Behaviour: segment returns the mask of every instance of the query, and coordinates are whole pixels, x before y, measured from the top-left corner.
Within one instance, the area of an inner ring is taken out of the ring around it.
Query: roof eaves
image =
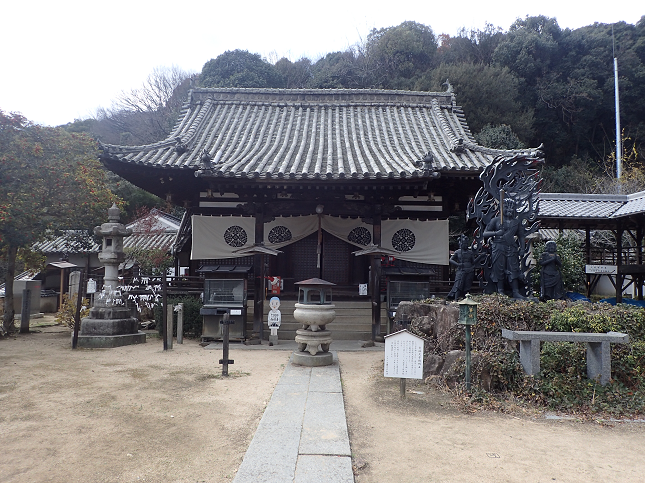
[[[558,201],[556,200],[571,201],[589,201],[612,202],[618,202],[623,203],[627,201],[627,195],[597,194],[564,193],[540,193],[539,196],[540,200],[551,200]]]

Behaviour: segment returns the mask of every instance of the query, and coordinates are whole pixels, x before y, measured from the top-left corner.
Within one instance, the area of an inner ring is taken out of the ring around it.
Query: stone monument
[[[109,348],[146,342],[146,334],[138,330],[138,321],[136,317],[132,317],[131,311],[126,305],[125,300],[118,288],[118,267],[125,259],[123,248],[123,238],[131,235],[132,231],[120,222],[120,210],[114,204],[108,211],[108,222],[94,228],[94,235],[103,237],[102,250],[98,259],[103,263],[105,270],[103,290],[95,296],[95,306],[91,308],[89,317],[82,319],[78,341],[78,347],[91,348]]]
[[[328,351],[332,341],[331,332],[325,327],[334,320],[336,315],[335,306],[331,302],[331,286],[336,284],[316,278],[306,280],[296,283],[299,287],[298,303],[295,304],[294,319],[303,324],[302,328],[297,330],[295,338],[298,348],[293,355],[293,363],[311,367],[329,365],[333,364],[333,355]]]

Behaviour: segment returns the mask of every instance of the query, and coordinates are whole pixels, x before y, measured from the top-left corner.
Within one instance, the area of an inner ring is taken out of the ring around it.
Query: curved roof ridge
[[[445,91],[423,91],[382,89],[372,88],[274,88],[238,87],[201,87],[191,89],[189,93],[206,92],[252,93],[274,93],[280,95],[292,93],[301,94],[316,94],[320,93],[331,94],[341,94],[345,93],[354,94],[381,94],[385,95],[402,94],[430,96],[439,96],[452,97],[453,93]]]
[[[432,109],[439,120],[440,126],[445,134],[449,139],[451,144],[450,149],[452,152],[456,151],[459,145],[463,143],[463,138],[458,137],[450,125],[436,99],[433,99],[431,105],[432,105]]]
[[[469,127],[465,118],[465,114],[463,110],[462,106],[455,105],[451,108],[461,126],[462,129],[469,140],[474,143],[476,142],[474,137]]]
[[[182,115],[170,134],[164,139],[155,143],[142,145],[126,146],[99,142],[100,148],[104,151],[116,154],[144,153],[159,149],[170,147],[179,147],[187,144],[193,139],[197,129],[203,121],[206,113],[210,108],[212,104],[212,100],[208,100],[195,109],[191,109],[190,106],[182,108]],[[181,131],[187,127],[186,132]],[[194,115],[195,119],[191,119]]]
[[[377,89],[282,89],[260,88],[199,88],[190,90],[189,99],[193,104],[209,97],[219,103],[255,103],[268,104],[280,106],[285,105],[307,105],[313,103],[319,105],[328,103],[335,105],[397,105],[401,104],[410,105],[417,104],[426,106],[434,99],[439,99],[442,105],[450,106],[454,104],[454,94],[447,92],[439,92]]]
[[[104,151],[116,154],[125,154],[145,152],[151,151],[156,149],[160,149],[176,145],[177,141],[176,138],[167,138],[156,143],[144,145],[136,145],[132,146],[118,145],[106,143],[102,143],[99,139],[99,147]]]
[[[468,142],[464,142],[463,146],[469,150],[491,155],[494,156],[502,155],[507,156],[511,156],[519,154],[527,154],[532,156],[536,156],[538,151],[544,146],[541,144],[536,148],[512,149],[502,149],[490,148],[480,145],[476,143]]]
[[[454,114],[457,114],[459,125],[463,128],[464,133],[456,133],[444,114],[443,110],[436,100],[432,99],[432,108],[436,115],[440,121],[440,126],[451,142],[450,150],[453,152],[461,152],[465,149],[494,156],[502,155],[507,156],[511,156],[519,154],[528,154],[535,155],[537,151],[541,149],[542,145],[536,148],[518,149],[507,150],[501,149],[489,148],[476,143],[465,120],[461,107],[455,106],[451,107]],[[464,134],[465,138],[459,136],[457,134]]]
[[[178,136],[177,139],[182,143],[186,145],[192,142],[198,129],[203,123],[207,113],[209,112],[213,102],[209,99],[202,105],[198,111],[194,121],[189,125],[188,129],[182,136]]]

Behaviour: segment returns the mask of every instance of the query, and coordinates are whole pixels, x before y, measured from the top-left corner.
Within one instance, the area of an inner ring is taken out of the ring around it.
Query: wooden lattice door
[[[291,264],[293,276],[295,282],[319,277],[319,270],[317,267],[317,234],[315,233],[303,239],[288,246],[291,259]]]
[[[322,278],[327,281],[340,285],[349,285],[350,265],[350,261],[351,253],[350,254],[351,245],[330,234],[325,232],[323,233]]]

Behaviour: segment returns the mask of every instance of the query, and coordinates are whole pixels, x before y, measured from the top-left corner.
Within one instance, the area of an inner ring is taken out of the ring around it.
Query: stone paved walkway
[[[279,380],[233,483],[261,482],[272,483],[300,483],[319,482],[354,483],[352,465],[338,361],[334,352],[334,364],[327,366],[310,368],[289,363]]]

